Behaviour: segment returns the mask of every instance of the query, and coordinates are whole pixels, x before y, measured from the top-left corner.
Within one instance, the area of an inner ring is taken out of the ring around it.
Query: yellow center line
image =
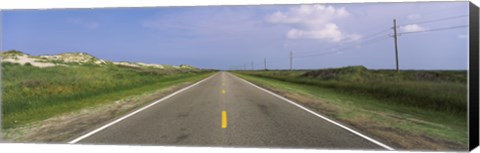
[[[222,118],[221,116],[221,126],[223,129],[227,128],[227,114],[225,110],[223,110],[221,114]],[[224,95],[226,93],[225,89],[222,89],[221,93]],[[225,82],[223,81],[223,77],[222,79],[222,86],[225,86]],[[224,103],[223,103],[224,105],[226,104]],[[225,106],[224,107],[225,109]]]
[[[222,123],[221,127],[223,128],[227,128],[227,115],[226,111],[222,111]]]

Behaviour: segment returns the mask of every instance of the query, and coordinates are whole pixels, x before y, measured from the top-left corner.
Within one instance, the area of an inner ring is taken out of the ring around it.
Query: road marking
[[[384,148],[388,150],[394,150],[393,148],[374,139],[362,134],[339,123],[334,121],[311,110],[302,106],[301,105],[286,98],[270,91],[245,80],[234,75],[231,75],[238,79],[259,89],[272,95],[285,101],[302,109],[310,113],[327,121],[342,128],[363,138]]]
[[[181,89],[175,92],[156,101],[133,112],[122,117],[101,127],[94,130],[75,139],[67,143],[71,144],[74,144],[90,136],[119,122],[127,118],[156,104],[174,96],[180,93],[197,85],[217,75],[218,75],[218,73],[214,75],[213,75],[187,87]]]
[[[226,92],[223,88],[222,90],[222,94],[225,94]]]
[[[223,128],[227,128],[227,115],[226,111],[222,111],[222,121],[221,119],[222,123],[221,126]]]

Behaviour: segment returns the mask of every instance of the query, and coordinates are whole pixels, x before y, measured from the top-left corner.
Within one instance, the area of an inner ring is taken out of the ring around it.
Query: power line
[[[428,32],[439,31],[454,29],[462,28],[470,26],[468,25],[458,25],[460,26],[445,27],[433,29],[431,29],[419,31],[406,32],[398,33],[401,35],[405,34],[420,33]]]
[[[448,13],[452,11],[453,10],[457,11],[460,10],[467,8],[464,6],[466,5],[457,5],[453,7],[442,8],[438,9],[425,12],[422,12],[421,15],[423,16],[428,15],[426,16],[433,14],[437,14],[435,15],[442,13]]]
[[[360,46],[358,45],[363,45],[363,46],[372,44],[376,43],[381,42],[381,41],[391,37],[390,35],[388,36],[378,37],[378,38],[367,40],[349,45],[345,46],[333,47],[323,50],[330,50],[332,51],[328,51],[314,54],[309,54],[305,55],[295,56],[295,58],[304,58],[311,57],[322,56],[340,52],[346,50],[350,49],[353,47]],[[437,31],[454,29],[468,27],[468,25],[461,25],[459,26],[455,26],[439,28],[432,29],[421,31],[412,32],[408,32],[398,33],[398,35],[405,34],[419,33],[426,32],[430,32]],[[382,33],[383,31],[382,32],[378,32],[371,35],[372,36],[374,36],[378,34],[378,33]]]
[[[364,46],[379,42],[388,38],[392,36],[390,32],[386,33],[388,31],[392,29],[392,28],[396,29],[401,26],[412,24],[422,24],[442,21],[455,19],[465,17],[469,15],[459,15],[457,16],[453,16],[444,18],[422,21],[418,22],[399,25],[385,29],[379,31],[363,37],[363,41],[357,42],[349,42],[345,44],[341,45],[332,46],[327,48],[319,49],[321,50],[301,51],[296,51],[296,55],[295,58],[302,58],[320,56],[326,55],[334,53],[338,53],[345,50],[351,49],[352,47],[356,47],[360,45]],[[420,31],[404,32],[400,32],[396,34],[399,36],[405,34],[419,33],[439,31],[468,27],[468,25],[461,25],[455,26],[446,27],[431,29]],[[269,66],[270,67],[276,67],[279,62],[286,64],[288,63],[284,63],[286,58],[289,58],[290,69],[293,69],[293,58],[292,51],[290,51],[289,57],[285,57],[285,59],[278,59],[269,60]],[[266,62],[266,58],[263,59],[264,65],[264,69],[268,68],[267,67]],[[246,71],[246,64],[244,64],[244,68]],[[252,70],[253,68],[253,60],[252,62]],[[276,65],[274,66],[270,66],[271,65]],[[297,54],[300,53],[300,55]]]
[[[351,45],[336,49],[334,48],[330,49],[333,51],[322,52],[322,53],[299,56],[296,56],[296,58],[303,58],[310,57],[321,56],[330,54],[334,53],[338,53],[338,52],[346,50],[351,48],[354,47],[361,45],[367,45],[379,42],[386,39],[390,37],[391,36],[383,36],[385,37],[376,38],[378,39],[373,39],[359,43],[358,43]],[[336,50],[333,50],[334,49]]]
[[[370,34],[366,36],[362,37],[362,39],[366,40],[370,38],[373,38],[380,35],[381,34],[385,35],[388,33],[384,33],[392,29],[388,28],[387,28],[382,30],[381,30],[377,32]],[[316,52],[314,53],[321,51],[329,50],[333,48],[339,47],[343,46],[341,45],[333,45],[335,46],[326,47],[321,49],[317,49],[308,51],[298,51],[295,53],[300,53],[302,54]],[[348,43],[342,45],[345,45],[346,45],[358,43],[359,42],[350,42]]]
[[[346,45],[346,47],[344,46],[330,47],[332,48],[325,49],[326,52],[322,52],[319,54],[323,54],[327,52],[331,52],[333,51],[330,50],[337,49],[334,51],[333,52],[335,52],[339,49],[336,48],[346,48],[353,47],[364,44],[368,44],[368,43],[373,41],[382,40],[386,38],[390,37],[390,35],[384,35],[383,37],[379,37],[375,39],[366,40],[360,41],[362,42],[350,43],[350,45]],[[318,55],[316,54],[307,54],[309,55],[305,55],[303,56]]]
[[[386,28],[388,29],[385,29],[381,31],[375,33],[364,37],[362,38],[365,39],[370,38],[378,35],[390,30],[390,28]]]
[[[422,24],[429,23],[438,22],[442,21],[455,19],[460,18],[467,17],[470,15],[457,15],[459,16],[454,16],[442,18],[430,20],[422,21],[418,22],[414,22],[403,24],[397,26],[398,28],[406,25],[417,24]]]
[[[365,41],[351,45],[339,48],[337,47],[339,49],[335,49],[335,47],[331,48],[330,50],[334,49],[336,50],[324,52],[316,54],[305,55],[301,56],[296,56],[296,58],[302,58],[319,56],[328,55],[328,54],[337,53],[341,51],[343,51],[359,45],[367,45],[375,43],[377,43],[390,37],[391,36],[381,37],[374,39],[370,39],[372,40]],[[422,31],[410,32],[397,33],[400,34],[398,35],[403,34],[420,33],[425,32],[429,32],[445,30],[461,28],[468,27],[468,25],[462,25],[458,26],[455,26],[439,28],[426,30]]]

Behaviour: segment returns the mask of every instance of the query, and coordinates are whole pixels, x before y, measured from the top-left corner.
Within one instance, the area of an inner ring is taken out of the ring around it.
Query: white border
[[[343,0],[345,1],[337,0],[261,0],[263,1],[255,0],[236,0],[232,1],[204,0],[199,1],[193,0],[182,0],[178,1],[170,0],[134,0],[136,1],[128,0],[0,0],[0,9],[36,9],[69,8],[108,8],[131,7],[148,7],[171,6],[207,6],[230,5],[255,5],[278,4],[300,4],[323,3],[364,3],[387,2],[422,2],[420,1],[428,2],[428,0],[385,0],[381,1],[375,0]],[[456,1],[454,0],[435,0],[435,2],[448,1]]]
[[[0,10],[11,9],[41,9],[64,8],[94,8],[117,7],[143,7],[166,6],[194,6],[217,5],[248,5],[271,4],[297,4],[320,3],[360,3],[369,2],[373,3],[380,2],[434,2],[431,0],[360,0],[264,0],[260,1],[256,0],[235,0],[231,1],[205,0],[200,1],[196,0],[183,0],[179,1],[169,0],[158,1],[154,0],[40,0],[0,0]],[[369,151],[357,150],[353,151],[349,150],[333,150],[289,149],[255,149],[251,148],[247,149],[239,148],[212,148],[170,147],[154,146],[156,147],[144,146],[112,146],[84,145],[80,146],[76,145],[33,144],[24,144],[0,143],[1,151],[29,152],[48,151],[49,153],[72,152],[84,153],[87,152],[111,152],[111,151],[123,153],[139,151],[144,152],[153,152],[157,153],[160,150],[170,152],[192,152],[207,151],[210,153],[224,153],[225,151],[237,153],[244,152],[262,152],[266,151],[273,152],[300,152],[304,153],[311,152],[332,152],[343,153],[352,152],[373,153],[386,152],[384,151]],[[475,5],[480,6],[480,0],[471,0]],[[420,153],[428,153],[423,151],[407,151],[411,153],[417,152]],[[478,148],[473,152],[480,152]],[[436,2],[445,0],[435,0]]]

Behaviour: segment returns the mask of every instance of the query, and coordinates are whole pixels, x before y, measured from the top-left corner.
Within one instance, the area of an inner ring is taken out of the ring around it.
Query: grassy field
[[[467,94],[466,71],[402,71],[398,73],[394,71],[384,70],[369,70],[360,66],[335,69],[329,69],[309,71],[257,71],[243,72],[246,74],[286,81],[291,82],[319,86],[336,90],[340,92],[364,95],[373,96],[379,99],[388,100],[392,100],[405,105],[422,108],[422,109],[443,111],[448,113],[466,115],[467,109]]]
[[[213,72],[196,69],[162,69],[131,67],[126,66],[110,65],[80,64],[71,64],[67,66],[59,66],[42,68],[5,62],[2,65],[2,129],[16,128],[29,123],[42,120],[65,113],[102,104],[109,103],[128,96],[145,93],[188,81],[196,81],[206,77]]]
[[[400,148],[417,149],[451,149],[456,150],[466,148],[467,141],[467,121],[466,117],[467,101],[466,71],[404,71],[399,73],[387,70],[368,70],[360,66],[335,69],[287,71],[237,71],[235,74],[254,83],[274,91],[319,111],[331,117],[351,125],[383,139]]]

